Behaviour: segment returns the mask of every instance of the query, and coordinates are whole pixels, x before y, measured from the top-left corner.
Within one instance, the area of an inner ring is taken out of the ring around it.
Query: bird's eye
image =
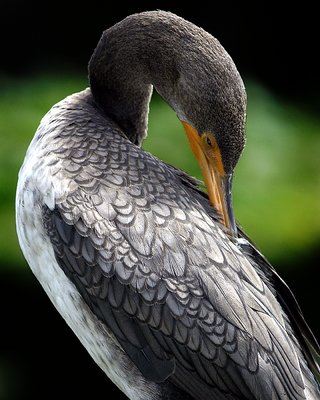
[[[206,132],[202,134],[201,139],[202,144],[204,151],[209,152],[214,151],[216,147],[216,143],[214,135]]]

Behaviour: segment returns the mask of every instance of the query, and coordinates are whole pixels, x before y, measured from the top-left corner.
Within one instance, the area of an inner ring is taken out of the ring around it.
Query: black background
[[[87,62],[103,30],[131,13],[145,10],[158,9],[170,10],[201,26],[218,38],[233,58],[241,74],[259,80],[275,93],[318,114],[319,103],[319,64],[317,60],[319,51],[318,12],[306,2],[287,5],[277,2],[253,2],[251,6],[237,2],[193,2],[188,5],[176,6],[169,2],[131,2],[130,6],[115,2],[91,2],[86,3],[48,2],[36,5],[28,2],[21,3],[12,1],[10,3],[2,2],[0,31],[1,45],[0,74],[18,79],[49,69],[75,68],[86,74]],[[24,274],[1,274],[0,290],[1,318],[0,329],[1,333],[0,398],[4,392],[1,388],[2,382],[8,395],[2,399],[49,398],[106,398],[124,398],[108,380],[91,359],[47,298],[42,289],[29,270]],[[285,277],[296,294],[308,320],[319,338],[317,315],[314,311],[317,289],[316,268],[319,252],[311,259],[301,260],[308,272],[301,276],[297,270],[290,270]],[[309,294],[303,292],[304,284],[308,284]]]
[[[92,2],[77,5],[67,2],[48,2],[42,9],[27,2],[21,4],[13,2],[2,2],[0,31],[2,40],[1,49],[2,54],[0,68],[10,74],[15,73],[25,74],[49,67],[53,68],[66,66],[79,68],[85,71],[88,60],[103,30],[133,12],[155,9],[162,9],[174,12],[202,27],[218,38],[233,58],[241,74],[259,79],[271,89],[293,99],[307,101],[309,96],[313,97],[311,104],[319,97],[319,64],[318,60],[319,46],[319,26],[318,13],[314,6],[305,1],[286,4],[281,2],[269,1],[250,2],[250,5],[245,2],[203,2],[199,1],[181,5],[176,5],[165,1],[132,2],[128,5],[114,2]]]

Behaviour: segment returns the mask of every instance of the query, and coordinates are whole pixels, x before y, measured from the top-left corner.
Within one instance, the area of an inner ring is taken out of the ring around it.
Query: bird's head
[[[240,86],[233,90],[229,90],[229,88],[219,88],[221,97],[217,98],[216,93],[205,93],[202,98],[198,100],[198,112],[191,111],[190,119],[186,114],[181,119],[192,150],[199,163],[201,170],[211,203],[221,215],[221,221],[228,229],[230,235],[236,237],[237,232],[235,219],[232,204],[232,182],[234,169],[239,159],[245,144],[245,111],[246,99],[244,87]],[[238,84],[243,83],[238,80]]]
[[[225,77],[217,82],[211,78],[191,102],[196,105],[192,108],[185,104],[183,114],[179,117],[182,122],[193,152],[199,163],[211,203],[221,215],[221,221],[228,229],[229,235],[236,237],[237,232],[235,219],[232,204],[232,182],[234,169],[239,159],[245,144],[246,93],[241,78],[235,69],[231,71],[226,70],[222,71]]]
[[[175,65],[170,66],[170,71],[175,71],[175,75],[169,84],[174,88],[167,100],[171,103],[183,125],[193,152],[199,163],[211,203],[221,215],[221,221],[227,228],[231,236],[236,236],[236,225],[232,205],[232,181],[234,169],[239,159],[245,144],[246,102],[246,91],[240,75],[232,59],[216,38],[203,30],[189,23],[183,23],[184,30],[180,29],[179,43],[176,47],[180,49],[180,56],[175,57]]]

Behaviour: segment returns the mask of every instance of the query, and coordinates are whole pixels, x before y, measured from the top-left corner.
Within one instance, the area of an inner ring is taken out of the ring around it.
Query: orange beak
[[[232,175],[225,174],[220,151],[218,145],[215,143],[209,154],[204,147],[204,144],[199,134],[196,129],[186,122],[182,121],[186,134],[189,140],[190,145],[193,152],[198,161],[208,193],[209,199],[214,208],[217,210],[221,217],[221,221],[228,229],[231,236],[236,237],[237,233],[236,225],[233,212],[232,203],[231,184],[232,186]]]

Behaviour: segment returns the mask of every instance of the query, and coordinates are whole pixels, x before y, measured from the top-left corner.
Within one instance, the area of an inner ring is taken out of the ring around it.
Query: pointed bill
[[[182,122],[192,150],[199,163],[210,200],[215,209],[221,214],[221,221],[228,229],[231,235],[235,238],[237,233],[232,204],[232,175],[225,174],[221,158],[221,154],[218,145],[215,146],[213,150],[213,156],[208,155],[204,150],[202,141],[200,136],[196,129],[186,122],[182,121]]]

